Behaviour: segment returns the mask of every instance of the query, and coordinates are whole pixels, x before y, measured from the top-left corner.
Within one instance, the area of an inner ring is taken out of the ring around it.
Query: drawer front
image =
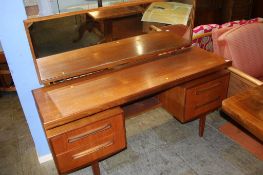
[[[74,129],[74,130],[65,133],[52,138],[50,140],[51,145],[55,154],[58,155],[71,150],[75,149],[84,145],[87,145],[96,141],[104,138],[111,135],[115,135],[117,136],[121,131],[125,136],[124,123],[124,119],[123,114],[119,114],[109,118],[89,124],[83,127]]]
[[[224,76],[219,78],[197,86],[187,89],[186,94],[185,110],[184,121],[188,121],[193,119],[199,115],[200,115],[215,109],[221,106],[222,102],[222,100],[226,98],[228,88],[229,76],[230,75],[226,75]]]
[[[90,144],[80,147],[77,149],[61,154],[56,156],[56,160],[58,168],[60,172],[61,173],[65,173],[83,166],[86,166],[99,158],[103,158],[106,157],[123,149],[126,147],[126,140],[125,135],[120,136],[114,135],[110,135],[105,137]]]

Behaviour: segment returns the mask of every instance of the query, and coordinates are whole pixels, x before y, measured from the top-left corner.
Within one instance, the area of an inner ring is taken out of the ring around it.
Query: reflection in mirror
[[[60,53],[72,50],[95,45],[138,35],[143,34],[142,27],[143,26],[141,20],[142,14],[142,10],[140,6],[128,8],[122,12],[118,9],[112,11],[109,15],[113,15],[115,17],[109,17],[108,14],[100,13],[96,11],[92,12],[87,12],[87,14],[83,14],[71,16],[49,20],[37,22],[35,22],[30,26],[29,31],[31,38],[36,57],[39,58],[46,56]]]

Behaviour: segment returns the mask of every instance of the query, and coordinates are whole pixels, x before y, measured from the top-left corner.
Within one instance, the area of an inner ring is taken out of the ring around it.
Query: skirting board
[[[48,161],[53,160],[52,154],[46,154],[48,155],[41,156],[39,157],[38,155],[38,159],[40,164],[44,163]]]

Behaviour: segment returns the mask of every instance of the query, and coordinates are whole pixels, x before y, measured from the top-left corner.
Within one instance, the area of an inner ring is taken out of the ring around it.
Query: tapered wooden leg
[[[204,132],[205,125],[206,119],[206,115],[202,116],[201,115],[199,122],[199,136],[202,137]]]
[[[94,175],[100,175],[100,171],[99,162],[97,161],[93,163],[92,163],[91,167],[92,165],[92,170]]]

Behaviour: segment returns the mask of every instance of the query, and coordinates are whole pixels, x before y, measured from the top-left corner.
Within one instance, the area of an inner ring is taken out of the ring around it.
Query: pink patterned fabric
[[[204,36],[206,37],[199,38],[192,41],[192,45],[195,46],[197,46],[211,52],[213,51],[212,38],[211,36]],[[204,25],[198,26],[193,29],[193,36],[197,36],[197,35],[206,33],[211,32],[212,32],[213,29],[218,28],[221,26],[217,24],[207,24],[209,25]]]
[[[257,22],[262,22],[263,20],[262,18],[253,18],[255,19],[245,20],[241,20],[233,21],[222,24],[220,28],[229,27],[234,27],[246,24],[256,23]]]
[[[263,23],[254,23],[252,24],[248,24],[222,31],[222,30],[213,31],[213,36],[214,44],[218,46],[218,49],[216,46],[216,52],[221,55],[228,59],[232,59],[233,66],[256,78],[263,77]]]
[[[197,35],[206,33],[211,32],[213,31],[211,30],[217,29],[229,27],[233,27],[242,25],[247,24],[258,22],[262,22],[263,20],[263,18],[254,18],[256,19],[246,20],[242,20],[229,22],[221,25],[215,24],[211,24],[198,26],[193,29],[193,36],[197,36]],[[213,50],[212,36],[204,36],[206,37],[199,38],[192,41],[192,45],[194,46],[197,46],[206,50],[212,52]]]

